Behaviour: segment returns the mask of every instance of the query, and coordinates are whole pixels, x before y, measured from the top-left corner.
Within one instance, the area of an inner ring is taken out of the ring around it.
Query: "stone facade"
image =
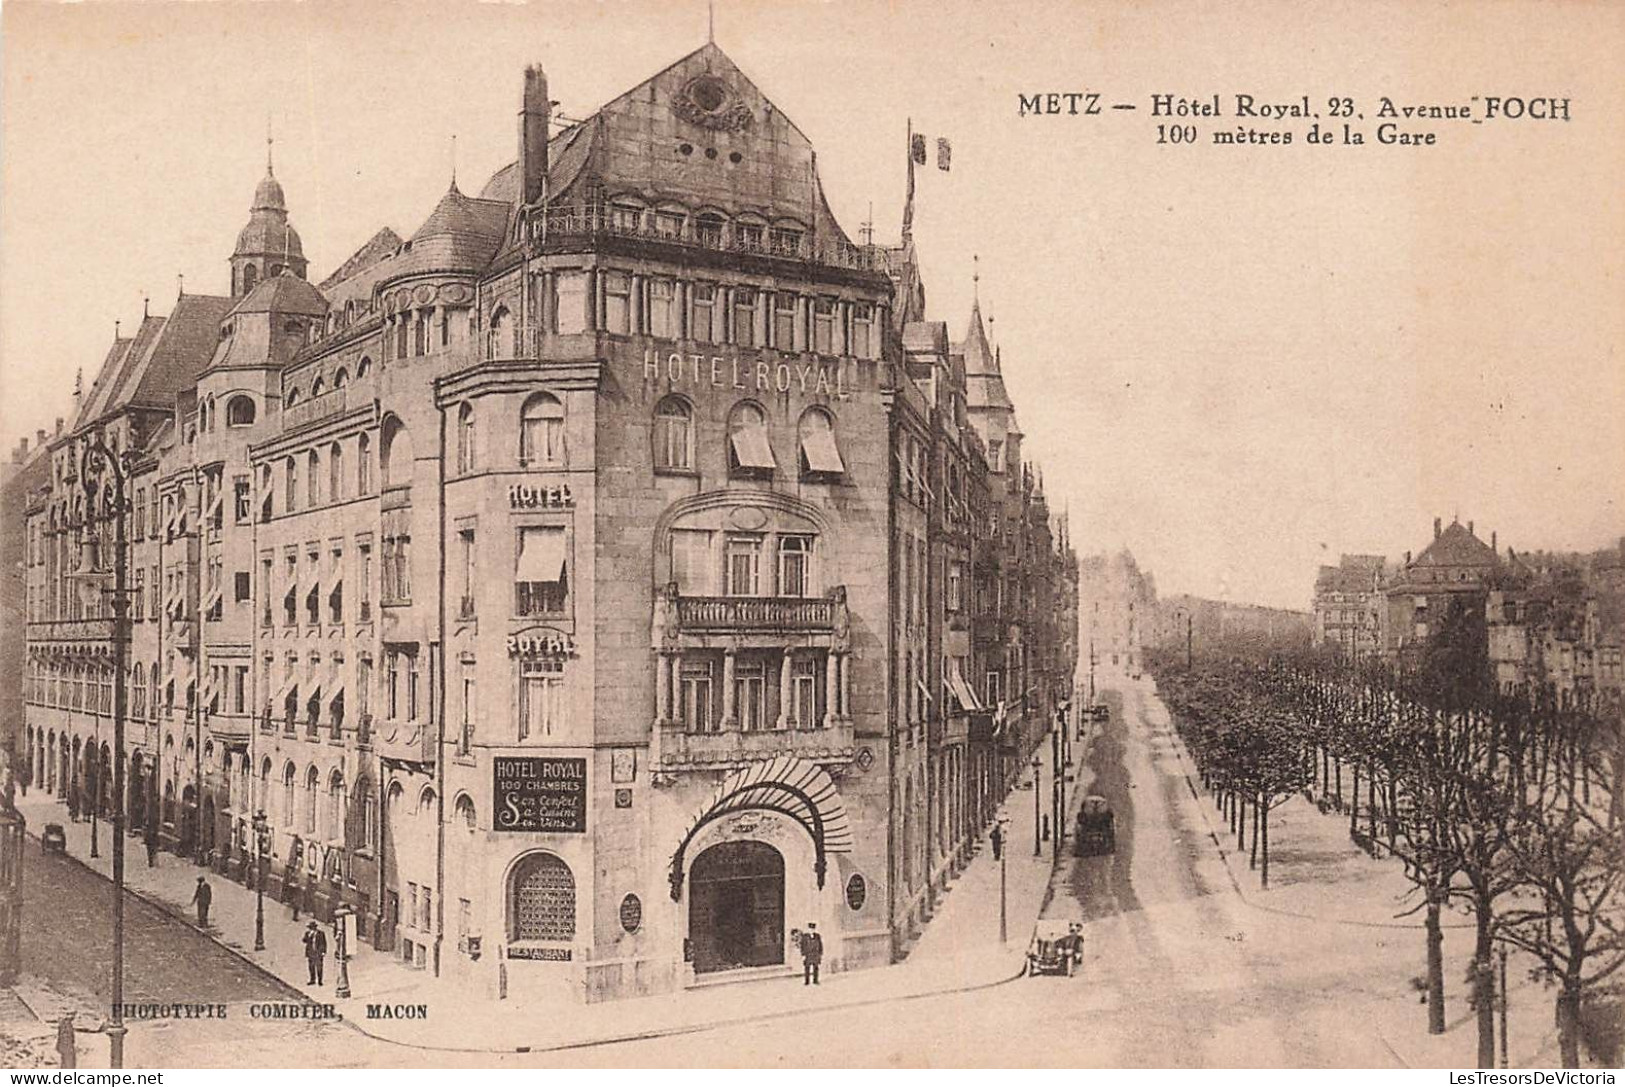
[[[711,43],[552,137],[546,77],[524,72],[517,158],[471,197],[453,185],[409,239],[385,229],[314,287],[270,163],[232,257],[230,296],[187,295],[114,345],[28,495],[27,754],[40,781],[77,804],[121,805],[147,838],[243,881],[263,865],[273,895],[301,898],[318,918],[354,909],[364,938],[484,998],[598,1000],[787,968],[793,928],[818,923],[832,970],[892,962],[988,819],[1013,766],[1071,693],[1076,558],[1056,539],[1036,471],[1021,459],[1012,408],[979,404],[970,371],[988,369],[985,337],[963,352],[939,332],[914,351],[920,316],[896,303],[902,251],[852,243],[824,203],[808,139]],[[111,562],[116,501],[79,478],[81,441],[93,433],[129,455],[126,559],[134,587],[126,752],[110,752],[112,614],[71,576]],[[126,759],[127,796],[110,795],[113,758]],[[269,830],[256,858],[255,814]]]

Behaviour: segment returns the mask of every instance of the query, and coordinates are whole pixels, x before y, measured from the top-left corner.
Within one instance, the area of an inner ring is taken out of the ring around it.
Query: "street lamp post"
[[[97,510],[97,490],[111,493],[100,505],[114,514],[114,544],[112,556],[111,630],[114,658],[113,707],[114,748],[113,795],[122,801],[124,790],[124,750],[127,689],[124,676],[129,637],[130,603],[128,584],[127,525],[128,454],[116,452],[107,445],[102,433],[90,434],[81,444],[80,475],[89,498],[87,511]],[[112,836],[113,934],[111,1013],[106,1031],[110,1039],[110,1068],[122,1069],[124,1039],[127,1032],[123,1019],[124,943],[124,888],[125,804],[114,804]],[[81,575],[86,592],[109,592],[104,583],[108,571],[86,567]]]
[[[1000,945],[1008,943],[1007,911],[1007,867],[1008,843],[1006,840],[1000,850],[1000,899],[999,922],[999,935]],[[1000,815],[997,820],[1003,836],[1003,828],[1007,821],[1006,816]]]
[[[1031,765],[1033,777],[1034,813],[1034,847],[1033,854],[1036,858],[1042,854],[1040,781],[1041,761],[1041,756],[1036,750],[1032,757]]]
[[[254,951],[265,951],[264,932],[264,894],[266,850],[267,818],[264,809],[256,810],[253,820],[256,850],[255,873],[256,897],[256,913]]]
[[[337,962],[337,972],[335,997],[342,999],[349,998],[351,994],[347,967],[348,951],[349,919],[354,915],[349,907],[341,905],[335,912],[335,950]]]

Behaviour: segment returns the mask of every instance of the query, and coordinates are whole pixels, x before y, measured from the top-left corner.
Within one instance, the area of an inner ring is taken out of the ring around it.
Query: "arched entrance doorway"
[[[182,790],[181,807],[181,825],[179,829],[179,850],[182,855],[189,856],[195,852],[197,841],[197,801],[196,792],[193,786],[188,785]]]
[[[201,850],[206,857],[213,852],[216,842],[216,822],[214,797],[211,790],[205,790],[203,796],[202,818],[199,828],[202,838],[200,845]]]
[[[138,751],[131,754],[128,764],[127,797],[127,823],[131,833],[134,833],[145,824],[144,811],[147,789],[143,774],[144,763],[141,753]]]
[[[696,974],[739,968],[775,965],[784,962],[785,864],[782,854],[774,847],[759,841],[741,840],[719,843],[698,854],[690,869],[689,935]]]

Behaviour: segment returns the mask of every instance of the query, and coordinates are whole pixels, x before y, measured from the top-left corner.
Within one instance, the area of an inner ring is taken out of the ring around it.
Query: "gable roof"
[[[1419,554],[1411,565],[1415,567],[1438,566],[1472,566],[1491,567],[1499,565],[1500,560],[1493,550],[1459,522],[1454,522],[1443,530],[1439,536]]]
[[[400,247],[403,241],[397,233],[387,226],[379,230],[325,279],[316,286],[324,292],[383,259]]]
[[[177,394],[193,385],[211,358],[219,337],[219,326],[239,300],[228,297],[183,294],[177,300],[173,311],[164,318],[148,349],[135,362],[121,400],[127,404],[172,409]]]

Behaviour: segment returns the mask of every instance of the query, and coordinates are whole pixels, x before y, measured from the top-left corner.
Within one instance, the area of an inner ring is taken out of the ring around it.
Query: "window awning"
[[[293,677],[286,677],[277,690],[276,696],[273,701],[277,703],[281,703],[285,702],[289,695],[295,693],[298,685],[297,679]]]
[[[344,700],[345,692],[343,687],[335,685],[329,696],[329,704],[342,707]]]
[[[206,596],[203,604],[202,611],[206,614],[210,613],[221,600],[223,595],[223,587],[218,586],[211,589]]]
[[[844,465],[836,445],[833,432],[825,427],[809,427],[802,437],[802,450],[809,470],[814,472],[838,474],[844,473]]]
[[[563,528],[542,527],[521,529],[520,547],[515,580],[521,582],[556,582],[562,579],[565,556],[565,534]]]
[[[969,712],[981,712],[983,708],[973,690],[963,676],[959,657],[947,658],[946,681],[963,710]]]
[[[216,493],[205,515],[205,519],[213,519],[221,510],[223,506],[224,494],[224,489],[219,489]]]
[[[749,426],[734,431],[730,436],[731,445],[737,462],[741,468],[771,470],[776,466],[765,428],[758,426]]]

